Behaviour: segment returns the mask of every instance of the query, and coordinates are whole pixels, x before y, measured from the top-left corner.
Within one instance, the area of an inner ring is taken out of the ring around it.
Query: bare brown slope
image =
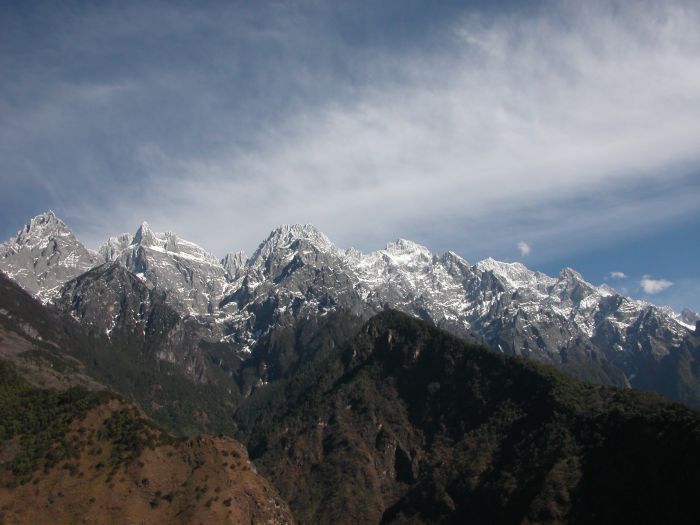
[[[17,478],[10,470],[3,473],[3,485],[0,489],[0,524],[45,524],[80,523],[88,524],[255,523],[285,524],[293,522],[287,507],[267,481],[257,474],[242,446],[230,438],[204,436],[183,440],[174,439],[149,425],[134,408],[114,398],[89,410],[84,417],[73,422],[63,440],[70,445],[67,457],[49,466],[49,462],[42,460],[28,482],[15,486]],[[18,449],[16,441],[3,443],[2,454],[6,463]]]

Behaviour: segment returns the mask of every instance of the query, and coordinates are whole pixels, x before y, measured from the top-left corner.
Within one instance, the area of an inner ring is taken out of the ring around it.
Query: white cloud
[[[250,101],[241,97],[240,108],[227,106],[239,93],[216,75],[188,76],[189,64],[180,71],[165,70],[167,59],[137,76],[138,85],[114,83],[121,89],[89,91],[81,96],[100,108],[113,97],[142,104],[113,104],[115,116],[93,128],[126,141],[136,112],[153,106],[164,95],[186,93],[197,109],[171,125],[169,117],[191,104],[173,104],[151,121],[164,125],[134,138],[135,144],[116,144],[114,162],[130,159],[139,165],[114,168],[146,175],[138,181],[102,183],[84,157],[67,165],[85,166],[85,170],[110,196],[82,208],[76,201],[91,201],[89,194],[76,197],[74,189],[56,198],[93,230],[78,232],[93,247],[105,236],[149,220],[158,229],[171,229],[220,255],[238,248],[252,249],[276,224],[293,222],[313,222],[340,245],[374,249],[393,237],[406,236],[425,242],[438,239],[444,248],[467,246],[486,255],[511,251],[524,238],[537,247],[537,258],[552,250],[574,250],[620,232],[639,230],[697,209],[697,195],[676,185],[685,168],[700,165],[700,31],[700,8],[691,2],[648,2],[637,3],[573,2],[552,3],[549,14],[461,18],[439,32],[445,39],[429,49],[386,49],[361,53],[329,34],[293,28],[298,18],[287,17],[274,34],[291,51],[278,63],[259,55],[259,71],[279,71],[279,77],[257,79],[256,86],[309,86],[288,114],[262,115],[269,123],[249,132],[238,113]],[[33,129],[22,129],[22,140],[49,121],[52,138],[73,124],[81,130],[88,115],[81,104],[62,104],[47,97],[42,107],[63,109],[29,120],[18,114],[12,121],[33,123]],[[310,37],[330,62],[316,70],[304,63],[310,52],[296,53],[295,39]],[[266,48],[262,45],[240,45],[243,50],[200,54],[219,57],[207,73],[240,61],[249,50]],[[229,35],[229,20],[221,21],[206,20],[206,33]],[[332,73],[347,68],[364,80],[345,88],[347,79]],[[659,196],[640,198],[635,189],[654,187]],[[102,151],[89,146],[62,149],[69,152]],[[60,194],[63,180],[53,176],[52,190]],[[191,130],[168,142],[168,132]],[[18,155],[18,163],[32,162],[34,155]],[[248,69],[230,66],[243,78]],[[288,100],[284,91],[269,100]],[[269,44],[265,33],[254,37]],[[105,24],[82,24],[102,29]]]
[[[523,241],[519,241],[517,245],[517,247],[522,257],[528,256],[531,252],[531,247],[527,243]]]
[[[608,278],[615,279],[626,279],[628,276],[623,272],[617,271],[613,271],[608,274]]]
[[[353,99],[307,110],[272,129],[248,151],[231,156],[181,159],[154,167],[154,173],[182,173],[180,191],[192,205],[191,217],[169,195],[157,200],[163,213],[191,221],[207,208],[226,224],[243,217],[254,227],[238,228],[236,243],[256,243],[275,223],[313,222],[342,245],[378,245],[389,238],[423,232],[428,239],[436,233],[428,229],[460,228],[462,224],[505,216],[511,229],[522,211],[544,223],[558,239],[571,237],[571,229],[586,227],[604,236],[618,228],[642,227],[667,213],[682,213],[684,206],[697,207],[696,198],[617,218],[618,211],[636,206],[633,192],[615,190],[660,184],[662,175],[672,180],[675,165],[700,165],[700,73],[699,13],[672,7],[628,10],[618,17],[571,9],[571,27],[562,28],[557,19],[504,20],[488,24],[469,19],[455,26],[455,50],[447,59],[428,56],[392,57],[402,70],[402,82],[367,85]],[[574,197],[610,192],[623,202],[606,210],[569,205]],[[498,238],[512,246],[517,240],[489,232],[474,241],[482,243]],[[170,194],[173,186],[161,184]]]
[[[651,295],[659,293],[669,288],[673,285],[673,282],[665,279],[654,279],[647,275],[641,279],[640,284],[644,292]]]

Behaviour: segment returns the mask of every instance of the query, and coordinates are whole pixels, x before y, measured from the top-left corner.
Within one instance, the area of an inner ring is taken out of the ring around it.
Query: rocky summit
[[[65,225],[51,210],[33,218],[12,238],[0,245],[0,269],[21,285],[25,289],[44,301],[51,301],[66,282],[104,261],[100,255],[85,248]]]

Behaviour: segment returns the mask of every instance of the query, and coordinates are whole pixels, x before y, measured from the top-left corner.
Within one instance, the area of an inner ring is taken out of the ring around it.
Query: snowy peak
[[[127,248],[135,249],[141,247],[153,252],[159,252],[201,263],[218,266],[221,266],[220,261],[213,255],[195,243],[182,239],[172,232],[168,231],[163,233],[155,232],[152,230],[147,222],[143,222],[137,230]],[[122,246],[128,238],[123,235],[118,238],[116,245]]]
[[[295,241],[302,240],[317,248],[320,251],[328,251],[335,250],[334,244],[329,240],[327,236],[310,224],[295,224],[293,225],[282,225],[272,231],[265,243],[271,243],[278,247],[293,244]]]
[[[279,254],[285,252],[311,249],[320,253],[336,253],[337,249],[327,236],[318,230],[313,225],[307,224],[296,224],[292,225],[282,225],[272,231],[266,240],[261,243],[248,262],[249,267],[259,266],[274,254]]]
[[[559,280],[576,281],[584,283],[585,282],[581,274],[569,267],[565,267],[567,268],[562,269],[559,275]]]
[[[517,262],[507,263],[509,262],[498,261],[490,257],[487,258],[476,263],[475,268],[482,272],[486,272],[490,271],[496,275],[503,276],[520,274],[524,272],[528,272],[528,269],[522,264]]]
[[[127,234],[112,238],[101,248],[101,252],[110,260],[117,261],[149,286],[153,287],[163,294],[167,303],[183,315],[208,315],[215,312],[216,306],[224,295],[227,284],[226,272],[220,261],[214,256],[196,244],[181,238],[172,232],[154,232],[145,221],[138,228],[133,238]]]
[[[16,237],[0,245],[0,269],[25,289],[44,301],[52,300],[64,283],[103,262],[103,258],[97,254],[86,249],[75,237],[69,228],[50,210],[33,218],[17,233]]]
[[[108,241],[99,247],[98,252],[107,262],[110,262],[116,260],[122,252],[128,248],[132,243],[133,239],[132,235],[128,233],[123,233],[117,236],[110,237]]]
[[[136,232],[134,236],[131,244],[136,245],[147,246],[151,246],[156,244],[156,236],[150,228],[148,223],[144,221],[139,227]]]
[[[508,287],[516,289],[527,288],[537,289],[547,285],[553,284],[555,280],[544,274],[530,270],[521,263],[517,262],[505,262],[497,261],[490,257],[476,263],[474,268],[481,273],[491,272],[500,282]]]
[[[45,247],[49,241],[58,236],[65,237],[73,237],[72,233],[63,222],[50,210],[31,219],[17,235],[14,242],[17,247],[27,246],[31,249],[39,247]]]
[[[422,261],[427,262],[433,260],[433,255],[426,247],[412,241],[401,238],[392,243],[388,243],[382,252],[390,258],[395,263],[400,264],[409,262]]]
[[[462,266],[468,267],[469,265],[468,261],[459,255],[452,251],[446,251],[440,258],[443,263],[452,265],[456,264]]]
[[[700,313],[694,312],[688,308],[684,308],[680,314],[674,314],[677,321],[690,330],[692,330],[699,334],[700,334]]]
[[[426,271],[428,267],[434,263],[436,258],[426,247],[412,241],[401,238],[394,242],[388,243],[384,249],[366,254],[354,249],[344,251],[344,259],[362,280],[366,283],[377,283],[385,281],[396,271],[405,274],[421,273]]]
[[[579,303],[591,295],[596,295],[600,297],[610,295],[609,290],[596,287],[584,280],[581,274],[570,268],[564,268],[560,273],[557,281],[552,288],[552,294],[557,296],[563,300],[570,300],[575,303]]]

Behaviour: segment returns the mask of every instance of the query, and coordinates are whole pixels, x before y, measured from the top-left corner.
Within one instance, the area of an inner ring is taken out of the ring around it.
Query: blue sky
[[[281,223],[313,223],[340,246],[373,250],[398,237],[410,238],[439,253],[450,248],[473,262],[488,256],[521,262],[551,274],[570,265],[595,284],[606,282],[628,294],[662,304],[700,310],[700,95],[700,8],[695,1],[639,2],[214,2],[0,2],[0,236],[7,239],[30,217],[51,207],[88,246],[95,247],[109,235],[132,230],[145,219],[157,230],[172,230],[219,255],[242,248],[250,253],[272,228]]]

